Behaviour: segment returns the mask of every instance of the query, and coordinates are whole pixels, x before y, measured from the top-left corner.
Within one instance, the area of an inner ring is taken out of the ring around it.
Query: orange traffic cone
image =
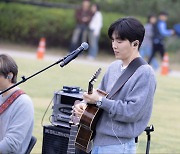
[[[46,39],[44,37],[40,39],[39,45],[37,51],[37,58],[39,59],[43,59],[44,57],[45,50],[46,46]]]
[[[163,60],[161,67],[161,75],[168,75],[169,71],[169,59],[167,51],[164,55]]]

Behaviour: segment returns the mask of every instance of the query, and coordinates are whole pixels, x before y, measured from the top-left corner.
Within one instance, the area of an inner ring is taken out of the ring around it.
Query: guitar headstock
[[[93,75],[90,79],[89,81],[88,90],[88,94],[92,94],[93,87],[94,81],[95,83],[98,77],[101,72],[101,68],[99,68]]]

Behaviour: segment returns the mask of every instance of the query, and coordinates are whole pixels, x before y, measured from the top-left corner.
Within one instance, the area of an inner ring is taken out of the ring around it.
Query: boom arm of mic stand
[[[41,70],[26,78],[25,76],[22,76],[22,80],[18,82],[12,86],[0,92],[0,95],[15,87],[22,83],[23,83],[33,77],[41,73],[55,65],[60,63],[61,62],[69,56],[71,55],[68,55],[62,58],[56,62]]]

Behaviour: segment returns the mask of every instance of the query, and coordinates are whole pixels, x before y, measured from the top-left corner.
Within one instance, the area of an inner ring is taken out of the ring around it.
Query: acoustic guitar
[[[75,146],[79,149],[83,150],[80,152],[82,153],[86,153],[84,152],[88,153],[91,151],[87,149],[91,149],[91,147],[89,143],[88,143],[87,148],[83,148],[81,147],[85,145],[86,147],[86,143],[87,141],[85,140],[89,140],[90,139],[85,139],[81,138],[80,134],[83,128],[81,125],[81,121],[85,121],[83,120],[85,115],[80,118],[76,117],[72,110],[72,112],[71,119],[69,123],[70,123],[71,127],[70,132],[69,142],[68,145],[67,154],[74,154],[76,153],[76,149]],[[93,75],[89,81],[88,86],[88,94],[92,94],[93,89],[93,85],[99,75],[101,71],[101,68],[99,68]],[[74,103],[74,105],[80,103],[80,102],[82,103],[83,101],[76,100]],[[79,140],[80,139],[85,141],[85,143],[82,144],[78,142]],[[85,112],[89,112],[89,110],[90,106],[88,105],[86,109],[88,110]]]
[[[81,117],[79,122],[79,126],[77,134],[75,141],[75,146],[80,149],[88,153],[90,152],[92,148],[93,142],[92,140],[95,134],[96,122],[97,124],[98,119],[100,116],[102,112],[102,110],[98,108],[95,104],[87,104],[87,106]],[[98,70],[90,80],[89,82],[88,89],[88,94],[92,94],[93,90],[93,85],[100,73],[101,69],[98,69]],[[108,95],[104,92],[100,90],[98,90],[98,93],[103,96],[104,96]]]

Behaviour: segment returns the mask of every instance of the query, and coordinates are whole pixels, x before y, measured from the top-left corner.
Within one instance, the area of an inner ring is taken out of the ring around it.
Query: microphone
[[[64,59],[60,65],[62,67],[63,67],[69,63],[71,61],[77,57],[83,50],[87,50],[89,46],[88,43],[84,42],[83,42],[80,47],[79,47],[71,53]]]

